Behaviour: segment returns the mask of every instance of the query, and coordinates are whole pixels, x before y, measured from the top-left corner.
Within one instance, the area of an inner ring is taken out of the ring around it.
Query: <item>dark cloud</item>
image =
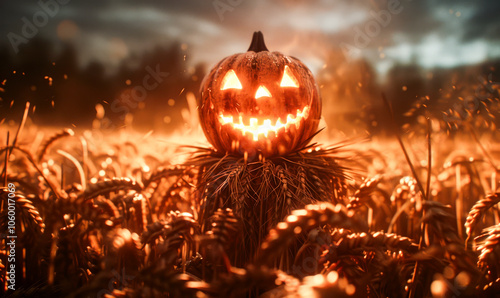
[[[288,52],[294,55],[317,61],[324,59],[330,50],[337,48],[343,43],[353,43],[355,28],[363,29],[375,17],[371,16],[387,9],[395,0],[363,0],[341,1],[316,0],[312,1],[300,0],[257,1],[243,0],[238,1],[214,0],[169,1],[160,0],[144,1],[126,0],[122,1],[73,0],[60,7],[60,11],[40,30],[40,35],[57,41],[56,33],[58,24],[64,20],[70,20],[78,26],[79,34],[75,43],[87,56],[105,59],[106,41],[117,38],[123,41],[130,53],[144,51],[158,44],[166,44],[176,41],[187,43],[197,59],[214,63],[219,59],[234,52],[246,50],[252,31],[263,30],[270,48]],[[373,38],[363,51],[367,56],[374,55],[382,48],[395,47],[402,43],[407,43],[415,47],[422,45],[433,35],[449,42],[440,46],[456,46],[453,42],[465,44],[479,40],[497,47],[500,36],[500,2],[496,0],[440,0],[400,0],[401,12],[391,16],[390,22]],[[7,33],[12,32],[20,34],[23,16],[29,19],[40,9],[37,1],[0,1],[0,35],[3,42],[8,43]]]
[[[481,1],[477,1],[478,3],[473,10],[473,15],[467,20],[467,24],[463,28],[463,37],[465,42],[480,38],[491,40],[500,41],[500,1],[491,1],[483,0]]]

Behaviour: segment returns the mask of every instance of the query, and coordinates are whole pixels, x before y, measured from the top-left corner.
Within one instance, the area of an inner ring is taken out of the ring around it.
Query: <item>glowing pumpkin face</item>
[[[307,144],[316,131],[321,114],[321,103],[316,84],[310,70],[297,59],[277,52],[269,52],[265,46],[261,32],[255,32],[248,52],[227,57],[214,67],[204,80],[201,87],[201,97],[198,102],[201,125],[208,140],[219,151],[242,155],[246,152],[250,155],[261,154],[265,156],[282,155],[301,148]]]

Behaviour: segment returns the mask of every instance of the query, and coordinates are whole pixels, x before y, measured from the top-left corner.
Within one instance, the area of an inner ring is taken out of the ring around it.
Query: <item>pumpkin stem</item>
[[[248,51],[260,52],[263,51],[269,51],[266,46],[265,44],[263,35],[261,31],[256,31],[258,32],[254,32],[252,40],[249,48]]]

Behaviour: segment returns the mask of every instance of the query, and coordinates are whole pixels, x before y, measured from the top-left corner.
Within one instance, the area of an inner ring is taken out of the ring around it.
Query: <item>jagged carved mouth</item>
[[[284,128],[286,132],[290,128],[293,124],[297,129],[300,127],[302,120],[308,119],[309,113],[309,107],[307,106],[301,110],[297,109],[297,114],[288,114],[285,123],[282,122],[281,118],[279,118],[273,123],[272,119],[267,119],[259,120],[259,118],[250,118],[248,125],[244,123],[242,114],[239,117],[239,122],[234,122],[233,116],[226,116],[221,112],[219,116],[219,120],[222,125],[230,125],[233,129],[241,131],[244,136],[248,133],[252,134],[254,141],[258,141],[259,136],[262,135],[267,138],[270,132],[278,133],[278,131]]]

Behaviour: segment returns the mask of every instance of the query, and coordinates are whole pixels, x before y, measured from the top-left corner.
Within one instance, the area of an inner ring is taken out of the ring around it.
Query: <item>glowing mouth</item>
[[[260,135],[264,135],[267,139],[269,132],[275,132],[276,135],[281,128],[284,128],[286,132],[292,124],[298,129],[300,127],[300,123],[302,119],[307,119],[309,115],[309,107],[305,106],[302,111],[298,109],[296,115],[290,114],[287,115],[286,123],[282,123],[280,117],[276,121],[274,125],[270,119],[265,119],[262,124],[258,124],[259,121],[258,118],[250,118],[250,124],[246,126],[243,122],[243,118],[240,114],[239,118],[239,122],[235,123],[233,120],[233,116],[226,117],[220,112],[219,120],[222,125],[230,125],[234,129],[240,130],[244,136],[247,132],[253,135],[253,140],[257,141]]]

